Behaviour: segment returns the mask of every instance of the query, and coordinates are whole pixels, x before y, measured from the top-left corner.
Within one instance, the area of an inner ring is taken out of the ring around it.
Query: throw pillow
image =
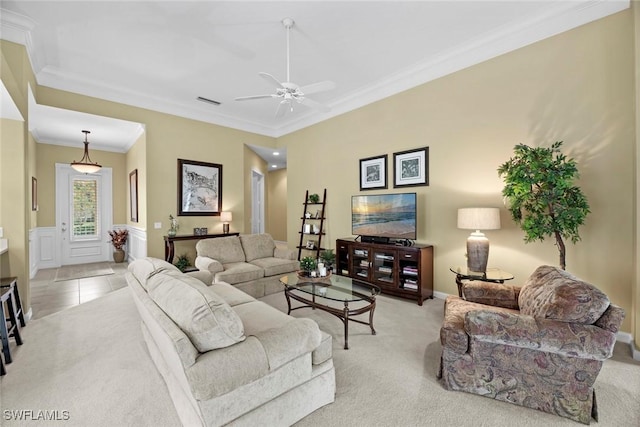
[[[532,316],[532,317],[587,324],[593,324],[603,315],[610,303],[608,297],[596,287],[579,279],[567,272],[558,268],[550,266],[541,266],[534,271],[520,291],[519,300],[520,313]]]
[[[230,306],[212,290],[196,279],[178,272],[159,272],[149,278],[149,296],[186,334],[200,353],[220,348],[228,347],[245,339],[243,323],[240,318]]]

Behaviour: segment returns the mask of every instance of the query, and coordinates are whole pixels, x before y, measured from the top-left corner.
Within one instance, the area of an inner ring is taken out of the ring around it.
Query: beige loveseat
[[[299,264],[293,251],[277,247],[272,237],[268,234],[246,234],[248,235],[232,236],[200,240],[196,245],[197,256],[194,265],[200,270],[209,271],[213,276],[213,283],[225,282],[232,285],[252,296],[258,298],[283,290],[282,284],[278,281],[282,276],[299,269]]]
[[[158,259],[144,258],[130,263],[127,280],[142,319],[142,329],[151,357],[165,381],[182,424],[186,426],[255,425],[284,426],[291,425],[315,410],[335,400],[335,373],[332,360],[331,337],[320,331],[313,320],[288,316],[226,283],[216,283],[209,286],[194,277],[180,272],[175,266]]]

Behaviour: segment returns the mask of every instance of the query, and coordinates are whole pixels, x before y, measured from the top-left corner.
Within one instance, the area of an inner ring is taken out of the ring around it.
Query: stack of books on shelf
[[[418,275],[418,271],[417,267],[413,266],[404,266],[402,270],[402,273],[406,275],[411,275],[416,276]]]
[[[376,254],[375,257],[377,259],[384,260],[388,260],[393,261],[394,259],[393,255]]]
[[[365,277],[365,279],[368,275],[368,274],[365,270],[361,270],[357,272],[357,275],[361,277]]]
[[[385,266],[380,266],[378,269],[379,272],[384,273],[392,273],[393,271],[391,267]]]
[[[359,249],[355,249],[354,251],[354,255],[359,256],[364,256],[364,257],[368,256],[368,252],[365,250]]]
[[[361,260],[360,262],[360,266],[363,267],[367,268],[369,265],[368,261],[366,260]]]
[[[416,280],[409,279],[405,279],[403,284],[403,288],[405,289],[416,290],[418,289],[418,284]]]

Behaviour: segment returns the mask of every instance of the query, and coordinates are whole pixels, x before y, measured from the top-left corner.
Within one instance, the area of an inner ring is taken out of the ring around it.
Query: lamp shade
[[[231,222],[232,220],[232,212],[226,211],[224,211],[220,213],[220,221],[223,222]]]
[[[457,228],[461,229],[484,230],[500,229],[501,228],[499,208],[462,208],[458,210]]]

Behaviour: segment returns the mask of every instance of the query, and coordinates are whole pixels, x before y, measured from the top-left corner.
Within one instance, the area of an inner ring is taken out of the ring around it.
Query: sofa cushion
[[[233,286],[227,283],[223,282],[211,284],[211,289],[218,295],[222,298],[232,307],[254,301],[256,300],[253,297]]]
[[[238,236],[230,236],[226,237],[199,240],[196,246],[197,255],[207,257],[218,261],[223,264],[229,263],[244,262],[245,260],[245,255]]]
[[[229,305],[213,291],[196,279],[178,272],[161,272],[149,278],[149,295],[154,301],[186,334],[200,353],[232,345],[245,339],[242,321]]]
[[[241,235],[239,236],[247,262],[250,262],[257,259],[269,257],[273,257],[276,246],[272,237],[268,234],[250,234],[248,235]]]
[[[180,270],[174,265],[162,260],[155,258],[147,257],[138,259],[129,264],[128,269],[138,281],[145,290],[148,290],[147,285],[147,280],[152,273],[162,271],[169,271],[180,272]]]
[[[231,284],[241,283],[262,278],[264,275],[264,270],[261,268],[251,264],[243,262],[236,263],[230,263],[224,265],[225,270],[215,274],[215,278],[214,282],[225,282]]]
[[[554,319],[559,321],[589,324],[593,324],[603,315],[610,303],[608,297],[601,291],[594,286],[581,280],[561,269],[550,266],[541,266],[534,271],[520,291],[519,304],[521,313],[538,318]]]
[[[259,267],[264,270],[264,276],[267,277],[286,274],[295,271],[299,269],[299,262],[296,260],[289,260],[271,257],[256,259],[250,262],[250,263]]]

